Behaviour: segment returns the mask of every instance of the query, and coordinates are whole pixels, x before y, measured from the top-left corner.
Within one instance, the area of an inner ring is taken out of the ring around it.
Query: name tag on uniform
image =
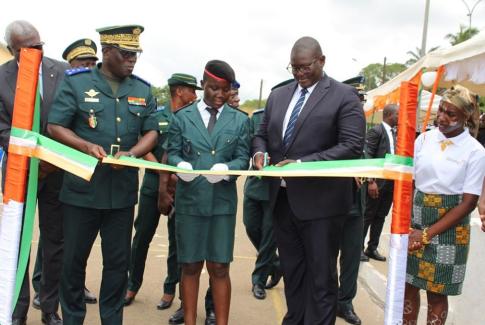
[[[128,103],[129,105],[142,106],[146,106],[146,103],[145,98],[132,97],[128,97]]]
[[[84,101],[87,102],[95,103],[99,102],[99,98],[85,98]]]

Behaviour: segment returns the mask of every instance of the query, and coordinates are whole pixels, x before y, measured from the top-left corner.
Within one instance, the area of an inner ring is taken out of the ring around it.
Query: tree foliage
[[[359,73],[365,77],[365,89],[368,91],[377,87],[384,83],[384,82],[393,78],[401,72],[406,69],[406,65],[401,63],[394,63],[386,64],[385,75],[383,77],[383,64],[379,63],[372,63],[362,69],[363,70]]]
[[[448,39],[451,45],[456,45],[465,41],[471,38],[479,33],[479,29],[472,27],[469,28],[461,24],[459,30],[456,34],[450,33],[445,36],[445,39]]]
[[[167,85],[163,87],[158,87],[152,86],[151,89],[152,95],[156,98],[158,107],[159,106],[162,105],[166,103],[170,100],[170,93],[169,86]]]
[[[413,64],[418,61],[422,57],[421,53],[421,49],[418,47],[416,47],[414,52],[411,50],[406,53],[411,56],[410,59],[407,60],[405,64],[407,66],[409,66]],[[432,52],[438,49],[439,47],[440,46],[436,46],[429,49],[427,52],[428,53]]]
[[[266,103],[266,99],[262,99],[261,103],[259,108],[258,105],[259,100],[257,99],[253,99],[251,100],[247,100],[239,107],[242,109],[246,111],[247,112],[251,112],[258,109],[263,108],[265,107]]]

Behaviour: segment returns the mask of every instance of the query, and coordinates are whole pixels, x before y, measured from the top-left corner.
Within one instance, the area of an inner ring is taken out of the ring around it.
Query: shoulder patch
[[[264,110],[266,109],[263,108],[253,111],[253,116],[255,114],[259,114],[264,112]]]
[[[70,76],[71,76],[82,73],[89,72],[91,71],[91,69],[86,67],[81,67],[77,68],[69,69],[65,70],[65,75]]]
[[[157,111],[164,111],[165,110],[165,106],[161,105],[163,106],[158,106],[156,110]]]
[[[228,105],[230,108],[235,110],[247,116],[248,116],[248,113],[238,108],[234,107],[230,105]]]
[[[151,87],[151,84],[147,81],[143,79],[136,75],[132,74],[132,76],[133,78],[142,82],[148,86],[149,87]]]

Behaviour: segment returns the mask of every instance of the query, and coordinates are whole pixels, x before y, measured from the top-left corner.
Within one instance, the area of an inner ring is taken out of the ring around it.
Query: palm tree
[[[464,25],[460,25],[460,30],[456,34],[450,33],[445,36],[446,37],[444,38],[449,40],[451,45],[456,45],[465,41],[471,38],[480,32],[479,31],[478,29],[473,27],[468,28]]]
[[[420,53],[421,53],[421,49],[418,47],[416,47],[415,51],[409,51],[406,53],[412,57],[406,61],[405,65],[408,66],[412,65],[413,64],[418,61],[422,57]],[[433,48],[429,49],[427,53],[433,52],[439,48],[439,46],[435,46],[437,47],[431,47]]]

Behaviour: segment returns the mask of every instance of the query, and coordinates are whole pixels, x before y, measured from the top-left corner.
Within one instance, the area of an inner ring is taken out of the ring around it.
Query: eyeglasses
[[[292,66],[291,63],[286,68],[289,73],[294,74],[299,73],[297,72],[307,73],[311,72],[311,68],[313,64],[318,60],[316,59],[314,59],[310,64],[298,66]]]
[[[136,52],[124,50],[119,48],[115,46],[111,46],[114,48],[120,53],[123,58],[124,59],[126,60],[134,57],[139,58],[141,54],[141,52]]]
[[[35,49],[39,50],[43,50],[43,45],[46,43],[42,42],[39,42],[39,43],[28,46],[27,48]]]
[[[12,52],[20,53],[21,48],[28,48],[32,49],[43,50],[43,45],[46,43],[42,42],[40,42],[35,44],[24,46],[20,46],[22,47],[15,50],[12,50],[10,46],[8,46],[9,50],[10,48]]]

